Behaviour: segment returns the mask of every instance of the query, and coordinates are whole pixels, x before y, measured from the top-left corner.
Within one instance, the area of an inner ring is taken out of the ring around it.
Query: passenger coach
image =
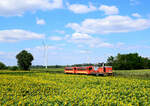
[[[66,73],[71,74],[84,74],[91,75],[89,74],[102,75],[112,75],[113,74],[112,71],[112,67],[110,66],[105,66],[99,67],[93,66],[89,66],[87,67],[65,67],[64,72],[64,73],[68,74]]]

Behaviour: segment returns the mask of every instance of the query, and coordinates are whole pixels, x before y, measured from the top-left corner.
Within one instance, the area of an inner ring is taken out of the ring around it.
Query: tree
[[[108,57],[107,62],[109,64],[106,64],[112,66],[114,61],[114,57],[113,56],[109,56],[111,57]]]
[[[33,57],[31,53],[29,53],[25,50],[21,51],[18,55],[17,53],[16,57],[18,65],[21,70],[29,70],[31,65],[32,65],[32,62],[34,58]]]
[[[143,57],[139,56],[138,53],[130,53],[128,54],[118,54],[118,55],[114,57],[112,56],[108,57],[107,62],[107,64],[113,66],[113,69],[120,70],[125,70],[140,69],[146,69],[150,68],[150,59]]]
[[[0,62],[0,70],[5,69],[6,69],[6,65],[4,63]]]

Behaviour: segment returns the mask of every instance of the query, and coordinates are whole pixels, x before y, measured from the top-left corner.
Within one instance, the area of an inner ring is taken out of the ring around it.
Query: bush
[[[6,69],[6,65],[4,63],[0,62],[0,70],[5,69]]]
[[[13,70],[14,71],[18,70],[18,67],[16,66],[10,66],[9,65],[8,70]]]
[[[138,53],[131,53],[127,54],[118,54],[118,55],[114,57],[112,56],[108,57],[107,61],[107,65],[109,65],[113,66],[113,69],[118,70],[126,70],[141,69],[146,69],[150,68],[150,59],[143,57],[139,56]]]

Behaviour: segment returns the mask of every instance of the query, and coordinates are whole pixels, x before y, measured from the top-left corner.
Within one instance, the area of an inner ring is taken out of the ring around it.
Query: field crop
[[[53,72],[52,70],[47,72],[37,71],[4,71],[0,71],[0,104],[3,105],[41,105],[39,104],[46,105],[57,105],[55,106],[62,105],[115,105],[150,105],[150,80],[135,79],[127,78],[115,77],[111,76],[107,77],[98,76],[76,75],[65,74],[61,73],[61,70],[53,69]]]
[[[143,79],[149,80],[148,79],[150,80],[150,70],[146,69],[143,70],[120,70],[114,71],[114,75],[117,77],[119,76],[120,77],[132,78]]]

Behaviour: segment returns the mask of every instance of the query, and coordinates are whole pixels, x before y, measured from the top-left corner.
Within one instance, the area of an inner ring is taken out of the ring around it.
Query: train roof
[[[104,67],[102,66],[71,66],[73,67],[69,66],[71,67],[65,67],[68,68],[74,68],[74,67],[79,68],[82,67],[80,68],[91,67]],[[103,66],[106,67],[110,67],[111,68],[113,66]]]

